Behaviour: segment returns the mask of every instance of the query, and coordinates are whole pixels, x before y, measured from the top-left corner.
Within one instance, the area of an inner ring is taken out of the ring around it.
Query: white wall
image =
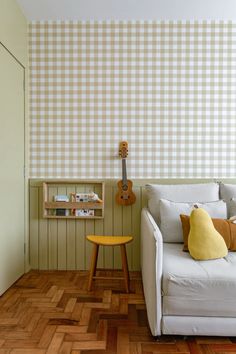
[[[236,0],[17,0],[21,5],[26,15],[29,20],[87,20],[91,19],[98,20],[110,20],[114,19],[125,20],[139,19],[142,20],[148,19],[159,20],[166,19],[170,20],[197,19],[207,19],[212,20],[216,19],[229,20],[236,20]]]
[[[27,22],[23,14],[15,0],[0,0],[0,40],[17,59],[26,67],[28,63],[27,46],[28,41],[27,34]]]

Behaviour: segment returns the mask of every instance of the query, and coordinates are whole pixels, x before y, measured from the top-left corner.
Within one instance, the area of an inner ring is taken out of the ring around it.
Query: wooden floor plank
[[[59,354],[70,354],[72,350],[72,342],[64,342],[63,344],[62,342],[61,348],[59,350]]]
[[[43,333],[38,345],[39,348],[48,348],[48,347],[50,344],[56,330],[56,326],[51,325],[47,325]]]
[[[61,345],[62,347],[64,336],[66,335],[63,333],[55,333],[51,341],[47,351],[46,350],[46,354],[56,354],[59,352]]]
[[[154,340],[149,330],[140,274],[136,272],[131,275],[131,294],[124,293],[123,283],[111,280],[97,280],[96,285],[91,292],[87,291],[88,272],[74,271],[31,271],[25,275],[4,294],[0,298],[0,354],[128,354],[228,354],[236,354],[236,337],[228,338],[222,337],[189,337],[185,339],[180,336],[162,336],[158,342]],[[99,271],[99,275],[112,275],[112,272]],[[118,272],[114,272],[115,277]]]

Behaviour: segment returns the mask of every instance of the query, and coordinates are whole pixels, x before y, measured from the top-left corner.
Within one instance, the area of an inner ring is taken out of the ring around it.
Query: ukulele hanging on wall
[[[126,159],[128,155],[128,142],[123,140],[120,144],[119,151],[119,155],[122,159],[122,180],[121,180],[117,183],[118,187],[118,191],[116,195],[116,202],[121,205],[130,205],[135,203],[136,199],[136,197],[132,190],[132,185],[133,185],[132,181],[127,179],[126,164]]]

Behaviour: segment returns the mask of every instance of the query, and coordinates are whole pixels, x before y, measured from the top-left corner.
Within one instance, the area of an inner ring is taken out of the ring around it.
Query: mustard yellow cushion
[[[228,249],[232,251],[236,251],[236,224],[235,224],[230,220],[220,219],[216,218],[212,218],[212,220],[214,227],[220,234],[223,238],[225,242]],[[183,237],[184,242],[183,251],[188,251],[188,240],[190,229],[190,216],[181,214],[180,217],[182,225]]]
[[[228,250],[225,241],[219,233],[214,227],[212,220],[207,212],[203,208],[199,208],[192,211],[190,217],[190,231],[188,241],[188,245],[189,251],[192,257],[197,260],[207,260],[221,258],[227,256]]]

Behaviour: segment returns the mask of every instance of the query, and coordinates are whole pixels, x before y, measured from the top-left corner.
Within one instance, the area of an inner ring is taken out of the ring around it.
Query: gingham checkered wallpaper
[[[31,152],[30,167],[30,177],[41,177],[116,178],[121,176],[121,162],[118,157],[118,145],[120,140],[129,140],[128,177],[134,178],[177,177],[236,177],[236,24],[229,22],[150,22],[143,21],[125,22],[92,22],[34,22],[30,24],[31,114],[30,147]]]

